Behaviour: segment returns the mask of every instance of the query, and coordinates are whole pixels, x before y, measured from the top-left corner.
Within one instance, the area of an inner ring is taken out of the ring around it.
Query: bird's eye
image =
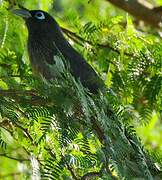
[[[40,12],[36,12],[34,16],[36,19],[41,19],[39,20],[45,19],[45,17],[44,13],[39,11]]]

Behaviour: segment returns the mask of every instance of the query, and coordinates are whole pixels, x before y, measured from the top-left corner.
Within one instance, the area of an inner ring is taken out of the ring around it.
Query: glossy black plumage
[[[54,18],[47,13],[43,11],[39,10],[33,10],[29,11],[23,10],[14,10],[13,14],[14,13],[23,17],[26,23],[28,30],[28,51],[31,64],[33,72],[37,75],[42,74],[46,78],[51,79],[54,75],[49,71],[49,67],[47,64],[53,65],[56,63],[54,57],[61,53],[68,62],[69,60],[71,74],[76,78],[80,78],[81,83],[86,87],[93,93],[97,93],[99,88],[103,87],[103,81],[98,77],[96,73],[93,69],[86,61],[69,43],[64,37],[58,24],[54,19]]]

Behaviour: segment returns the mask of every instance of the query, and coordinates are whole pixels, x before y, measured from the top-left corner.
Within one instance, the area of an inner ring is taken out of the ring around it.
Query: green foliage
[[[7,143],[3,140],[1,136],[0,137],[0,143],[1,147],[6,149]]]
[[[161,142],[152,148],[153,137],[144,142],[147,131],[154,127],[158,137],[160,136],[161,130],[160,118],[162,93],[161,86],[161,53],[162,49],[160,41],[160,37],[156,34],[144,33],[135,29],[131,19],[128,15],[118,16],[114,13],[118,12],[107,3],[103,6],[102,2],[97,0],[92,2],[87,6],[87,1],[70,1],[71,3],[64,1],[54,1],[54,7],[57,13],[55,16],[62,26],[67,26],[69,30],[77,33],[66,33],[67,38],[74,41],[73,45],[85,58],[89,63],[98,73],[109,87],[107,87],[97,95],[93,95],[81,85],[80,80],[76,81],[68,71],[60,64],[57,72],[52,73],[59,73],[63,71],[64,75],[60,74],[60,79],[48,81],[42,77],[39,79],[33,76],[31,70],[26,51],[27,32],[21,19],[16,19],[8,10],[13,4],[6,1],[0,1],[0,27],[1,31],[0,36],[0,145],[0,166],[0,177],[6,174],[13,173],[12,169],[6,168],[4,164],[8,165],[4,158],[15,159],[18,163],[9,163],[14,165],[14,173],[20,172],[24,176],[17,175],[19,179],[31,179],[31,177],[38,179],[82,179],[85,175],[89,176],[91,171],[93,178],[99,179],[134,179],[138,178],[151,179],[160,178],[158,169],[162,168],[162,160],[160,152],[161,148]],[[52,1],[39,1],[33,2],[25,1],[14,1],[28,8],[32,8],[36,9],[40,8],[47,10],[53,14]],[[122,25],[125,19],[127,24],[126,28]],[[18,164],[24,167],[23,171],[19,168]],[[154,124],[159,123],[158,129]],[[75,9],[71,9],[73,4]],[[103,13],[100,12],[102,6]],[[114,14],[111,18],[109,14]],[[57,59],[60,63],[61,59]]]

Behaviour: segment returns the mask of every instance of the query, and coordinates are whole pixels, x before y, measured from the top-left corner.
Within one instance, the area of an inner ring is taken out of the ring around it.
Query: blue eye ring
[[[34,17],[37,19],[41,20],[45,19],[45,16],[43,12],[39,11],[35,13]]]

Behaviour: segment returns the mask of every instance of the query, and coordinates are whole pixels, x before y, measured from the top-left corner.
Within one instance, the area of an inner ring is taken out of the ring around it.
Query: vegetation
[[[58,0],[54,1],[14,0],[16,1],[2,0],[0,3],[0,44],[0,179],[64,179],[68,180],[73,179],[77,180],[96,179],[161,179],[162,160],[162,156],[161,152],[162,148],[161,137],[162,127],[161,123],[162,91],[161,86],[162,82],[161,73],[162,47],[160,33],[160,29],[154,29],[144,24],[140,25],[135,19],[125,12],[117,8],[106,1],[93,0],[88,2],[87,0],[69,1]],[[64,76],[60,75],[60,80],[47,81],[45,78],[37,79],[32,73],[26,48],[27,36],[27,31],[23,19],[17,17],[10,13],[11,10],[19,7],[24,7],[30,9],[42,9],[49,12],[59,23],[66,37],[72,44],[85,58],[92,67],[96,70],[107,86],[106,90],[101,92],[97,95],[92,95],[77,81],[73,78],[67,69],[64,69]],[[157,1],[151,1],[153,5],[157,6],[162,4],[161,0]],[[107,111],[108,105],[112,112]]]

